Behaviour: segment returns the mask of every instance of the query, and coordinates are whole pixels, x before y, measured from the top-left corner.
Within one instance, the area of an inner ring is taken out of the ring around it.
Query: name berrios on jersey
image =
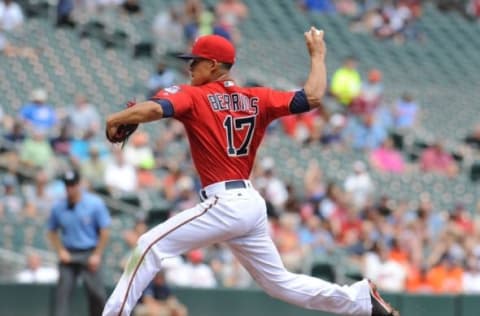
[[[258,111],[258,107],[259,97],[254,97],[250,98],[240,93],[235,92],[230,94],[222,93],[209,94],[207,95],[211,108],[215,111],[223,111],[244,112],[255,115],[257,115]]]

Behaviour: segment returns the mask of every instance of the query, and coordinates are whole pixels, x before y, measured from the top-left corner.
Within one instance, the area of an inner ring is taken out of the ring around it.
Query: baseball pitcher
[[[325,46],[322,32],[313,27],[304,34],[311,63],[310,73],[302,90],[294,92],[279,91],[264,87],[246,88],[238,86],[230,77],[230,70],[235,62],[235,47],[221,36],[211,35],[200,37],[194,44],[190,53],[178,57],[190,60],[191,85],[172,86],[157,93],[151,100],[137,104],[108,117],[106,135],[111,142],[123,143],[138,124],[171,117],[183,123],[189,140],[193,161],[200,177],[203,188],[200,193],[201,203],[184,211],[155,227],[141,236],[114,291],[110,297],[103,312],[103,316],[129,316],[146,286],[161,268],[162,260],[214,243],[224,242],[262,288],[271,296],[305,308],[344,315],[378,316],[399,315],[380,296],[371,282],[364,280],[348,286],[342,286],[305,275],[294,274],[286,270],[268,233],[265,201],[248,181],[257,150],[269,123],[283,116],[305,112],[320,106],[326,87]]]

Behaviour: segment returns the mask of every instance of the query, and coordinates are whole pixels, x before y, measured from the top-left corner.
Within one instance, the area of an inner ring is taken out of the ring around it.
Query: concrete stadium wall
[[[189,307],[189,316],[311,316],[328,316],[328,314],[304,310],[271,298],[262,292],[253,290],[227,290],[223,289],[207,290],[183,289],[178,288],[173,290],[180,300]],[[435,296],[423,295],[392,294],[384,296],[400,309],[402,315],[415,316],[480,316],[480,296],[461,295],[457,296]],[[37,285],[0,284],[0,316],[51,316],[54,286]],[[71,316],[87,316],[87,304],[83,289],[77,288],[73,295],[72,310]]]

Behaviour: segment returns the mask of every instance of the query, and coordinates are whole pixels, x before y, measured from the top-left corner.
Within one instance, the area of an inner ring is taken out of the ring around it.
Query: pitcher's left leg
[[[177,256],[181,254],[218,238],[218,231],[209,228],[215,224],[209,217],[209,212],[213,211],[217,203],[217,199],[212,199],[187,210],[181,212],[151,229],[142,235],[137,242],[137,246],[133,249],[127,262],[125,269],[113,292],[108,299],[102,314],[104,316],[129,316],[143,292],[155,275],[161,268],[161,262],[167,258]]]
[[[141,295],[156,273],[160,270],[162,261],[168,258],[180,255],[190,250],[203,247],[213,243],[225,241],[244,234],[246,229],[241,217],[237,217],[229,204],[238,204],[229,200],[229,194],[222,198],[216,196],[210,198],[190,209],[183,211],[172,217],[165,222],[153,228],[139,238],[137,245],[129,259],[125,270],[114,291],[108,300],[102,316],[129,316]]]

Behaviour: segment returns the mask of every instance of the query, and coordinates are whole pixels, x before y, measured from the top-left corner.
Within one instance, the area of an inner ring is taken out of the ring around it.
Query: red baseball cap
[[[204,58],[207,59],[216,60],[223,63],[233,64],[235,61],[235,48],[231,42],[225,38],[221,36],[217,35],[206,35],[198,38],[193,45],[191,53],[182,54],[177,57],[184,59]]]

